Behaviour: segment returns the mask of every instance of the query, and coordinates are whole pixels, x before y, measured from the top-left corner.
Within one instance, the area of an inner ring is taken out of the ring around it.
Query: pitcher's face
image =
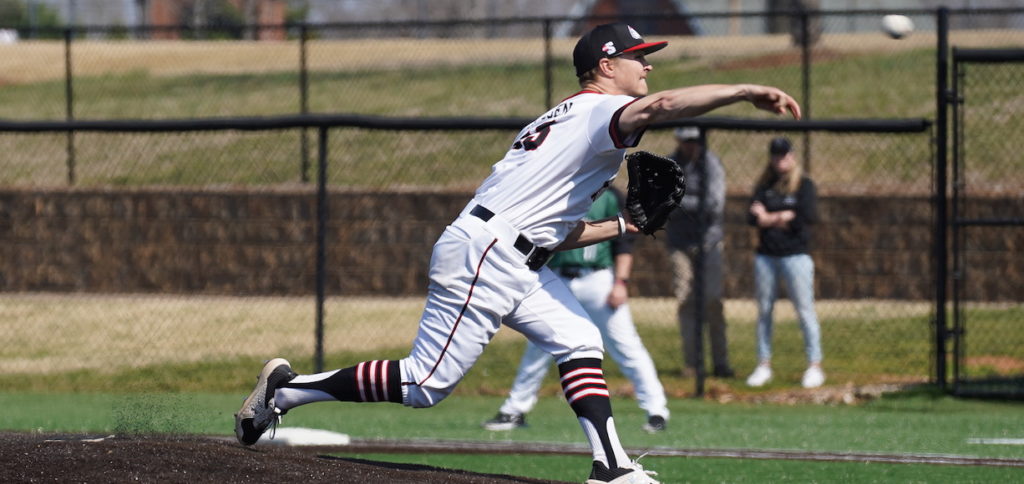
[[[616,70],[615,77],[616,85],[624,94],[636,96],[642,96],[647,94],[649,90],[646,79],[648,74],[654,67],[647,62],[643,53],[639,52],[627,52],[614,58]]]

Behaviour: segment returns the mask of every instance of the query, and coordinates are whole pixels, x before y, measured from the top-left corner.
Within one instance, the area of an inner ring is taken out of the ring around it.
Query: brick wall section
[[[819,201],[820,223],[813,228],[812,255],[815,261],[815,278],[816,294],[820,298],[930,299],[934,293],[931,267],[932,211],[928,198],[821,197]],[[757,231],[745,221],[749,198],[731,196],[726,201],[726,271],[725,292],[727,297],[753,297],[753,259],[757,241]],[[638,270],[644,259],[653,259],[653,267],[668,267],[669,259],[660,260],[662,247],[654,247],[644,243],[644,253],[638,256]],[[657,291],[660,280],[644,278],[643,292]]]
[[[193,190],[147,189],[92,190],[86,189],[0,190],[0,291],[135,292],[278,295],[312,294],[315,288],[316,196],[312,188],[253,191],[226,189]],[[426,287],[426,268],[434,240],[470,197],[464,192],[362,192],[340,190],[331,192],[327,238],[328,294],[423,295]],[[932,296],[931,241],[931,208],[927,198],[822,197],[820,203],[822,222],[814,232],[818,298],[867,298],[928,299]],[[1019,300],[1024,299],[1024,277],[1015,261],[1022,247],[1020,231],[1002,230],[983,231],[969,260],[978,267],[971,272],[969,293],[982,300]],[[727,209],[727,296],[748,298],[752,293],[750,274],[756,234],[745,222],[746,197],[729,197]],[[672,292],[663,239],[644,238],[638,243],[634,293],[641,296],[667,296]],[[980,212],[998,212],[1013,201],[995,200],[980,205]]]

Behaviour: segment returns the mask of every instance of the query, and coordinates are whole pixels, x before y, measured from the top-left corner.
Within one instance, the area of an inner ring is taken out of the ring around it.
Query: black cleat
[[[664,417],[657,415],[649,417],[647,423],[642,426],[643,430],[649,433],[656,433],[664,431],[666,429],[667,425],[666,419]]]
[[[483,423],[482,425],[486,430],[495,431],[508,431],[513,429],[527,426],[524,415],[520,414],[515,415],[502,413],[499,412],[494,418]]]
[[[242,406],[235,416],[235,431],[237,440],[244,445],[254,445],[268,428],[278,422],[282,413],[274,404],[274,396],[276,389],[297,376],[292,370],[288,361],[281,358],[275,358],[266,363],[258,377],[257,383],[254,389],[244,401]]]

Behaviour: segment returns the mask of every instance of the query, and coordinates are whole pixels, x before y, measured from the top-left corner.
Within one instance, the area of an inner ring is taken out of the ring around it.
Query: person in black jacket
[[[815,388],[821,386],[826,379],[821,367],[822,355],[819,324],[814,306],[814,264],[809,252],[811,229],[817,220],[815,184],[803,172],[792,151],[792,143],[786,138],[780,137],[772,140],[769,145],[770,161],[756,184],[748,217],[748,223],[758,228],[759,241],[756,251],[754,268],[755,290],[758,307],[757,336],[759,364],[747,381],[748,386],[760,387],[772,379],[771,360],[772,315],[780,277],[786,282],[788,293],[796,311],[803,332],[808,366],[802,378],[803,388]]]

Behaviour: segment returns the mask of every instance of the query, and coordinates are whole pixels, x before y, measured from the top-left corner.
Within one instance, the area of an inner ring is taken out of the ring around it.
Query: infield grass
[[[711,458],[648,458],[641,460],[646,469],[658,472],[656,479],[665,484],[694,483],[897,483],[977,483],[1012,482],[1020,479],[1022,471],[1017,468],[970,467],[902,464],[765,460],[746,460]],[[583,482],[590,458],[577,456],[525,455],[501,456],[489,456],[485,459],[475,456],[444,454],[354,454],[348,457],[378,461],[425,465],[478,472],[563,480],[569,482]]]

